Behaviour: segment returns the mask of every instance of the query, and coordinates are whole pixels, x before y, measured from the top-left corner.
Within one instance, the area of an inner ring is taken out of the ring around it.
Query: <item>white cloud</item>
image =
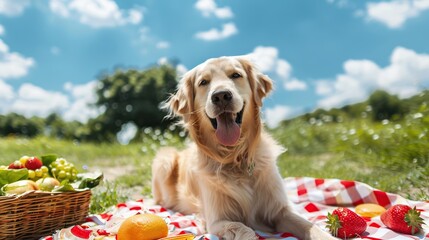
[[[291,107],[287,106],[279,105],[277,105],[272,108],[267,108],[264,113],[264,120],[268,127],[272,128],[277,127],[279,123],[285,119],[290,118],[297,115],[298,112],[299,114],[299,109],[295,109]]]
[[[50,0],[49,5],[51,11],[61,16],[66,18],[70,16],[69,10],[67,5],[61,0]]]
[[[198,32],[196,35],[197,38],[207,41],[212,41],[224,39],[229,37],[235,34],[237,34],[238,30],[235,25],[234,23],[227,23],[222,26],[222,30],[221,30],[214,28],[204,32]]]
[[[177,76],[181,77],[185,75],[186,72],[188,72],[188,70],[185,65],[181,64],[179,64],[176,66]]]
[[[234,14],[233,14],[232,10],[228,7],[218,7],[215,0],[198,0],[195,4],[195,8],[201,12],[203,16],[208,17],[214,16],[220,19],[227,19],[232,18]],[[238,30],[234,23],[230,22],[223,25],[221,29],[215,28],[205,31],[196,33],[195,37],[207,41],[214,41],[218,40],[225,39],[233,35],[238,33]]]
[[[111,0],[50,0],[50,7],[51,11],[65,18],[78,18],[81,23],[96,28],[121,26],[127,24],[136,24],[140,23],[143,17],[142,9],[134,8],[127,10],[123,10],[119,8],[115,1]]]
[[[98,108],[92,105],[96,102],[97,98],[96,93],[97,81],[91,81],[84,84],[78,85],[74,85],[69,82],[64,85],[64,88],[71,97],[71,102],[67,108],[65,108],[63,116],[64,120],[69,121],[77,120],[81,122],[87,122],[91,118],[98,116],[101,112]]]
[[[169,64],[168,58],[166,57],[160,57],[162,58],[158,59],[158,65],[165,65]]]
[[[10,103],[13,99],[15,96],[12,86],[8,85],[7,83],[0,79],[0,114],[4,114],[7,113],[10,107]]]
[[[5,31],[4,26],[0,24],[0,36],[4,35]]]
[[[156,48],[161,49],[166,49],[170,47],[170,43],[166,41],[161,41],[156,44]]]
[[[62,116],[67,121],[71,121],[76,120],[81,122],[85,122],[89,119],[98,116],[102,111],[96,107],[91,105],[96,102],[96,94],[95,90],[96,86],[96,81],[92,81],[85,84],[78,85],[74,85],[71,83],[65,83],[64,88],[65,92],[51,91],[42,88],[29,83],[25,83],[20,86],[16,93],[11,86],[0,80],[0,113],[5,114],[13,112],[29,117],[35,116],[46,117],[52,113],[56,113]]]
[[[8,16],[17,16],[22,14],[25,8],[29,6],[30,4],[30,0],[1,0],[0,3],[0,14],[2,14]]]
[[[416,17],[420,15],[424,11],[429,10],[429,0],[391,0],[393,1],[371,2],[367,3],[366,8],[366,15],[367,19],[380,22],[393,29],[396,28],[400,28],[408,19]]]
[[[14,95],[15,95],[13,90],[12,86],[9,85],[2,80],[0,78],[0,102],[4,100],[9,100],[13,99]]]
[[[32,58],[28,58],[23,56],[18,53],[9,51],[9,47],[4,43],[2,39],[0,39],[0,78],[4,79],[11,78],[16,78],[24,76],[28,74],[28,69],[34,65],[34,61]]]
[[[319,95],[331,95],[333,93],[334,89],[332,87],[332,82],[328,80],[320,80],[316,82],[316,94]]]
[[[429,87],[429,54],[418,54],[412,50],[401,47],[396,47],[393,51],[390,58],[390,64],[383,68],[369,60],[348,60],[343,64],[344,73],[338,75],[334,81],[324,80],[316,81],[316,93],[323,97],[318,103],[319,107],[329,108],[336,107],[365,100],[371,92],[377,89],[382,89],[403,98],[416,94],[423,89]]]
[[[337,77],[336,82],[332,82],[328,85],[324,86],[331,89],[325,91],[333,93],[329,95],[324,95],[325,97],[318,101],[318,106],[325,108],[339,107],[340,106],[356,102],[365,100],[369,93],[365,88],[367,86],[363,86],[358,79],[354,79],[347,75],[341,75]]]
[[[334,4],[338,6],[339,8],[343,8],[349,5],[349,0],[328,0],[326,1],[330,4]]]
[[[214,0],[198,0],[195,5],[195,6],[205,17],[209,17],[213,15],[218,18],[223,19],[232,18],[233,14],[232,10],[228,7],[219,8]]]
[[[284,88],[287,90],[293,91],[294,90],[306,90],[307,88],[307,84],[304,82],[297,79],[291,79],[291,80],[284,82]]]
[[[46,90],[38,86],[28,83],[22,84],[16,93],[12,87],[1,80],[0,81],[0,113],[5,114],[13,112],[29,117],[35,116],[46,117],[52,113],[57,113],[63,116],[64,119],[68,121],[77,120],[82,122],[86,122],[90,118],[97,116],[100,112],[96,108],[88,105],[96,101],[95,89],[96,81],[81,85],[74,85],[70,83],[65,84],[65,89],[67,93]]]
[[[280,58],[277,62],[277,64],[276,71],[279,76],[286,79],[290,77],[292,70],[292,68],[290,64],[285,60],[281,59]]]
[[[54,112],[60,112],[67,107],[68,107],[69,103],[67,96],[59,92],[53,92],[45,90],[37,86],[33,85],[29,83],[23,83],[18,91],[18,95],[16,98],[11,104],[9,111],[18,113],[23,115],[27,117],[36,116],[45,117]]]
[[[263,73],[268,72],[275,71],[280,60],[279,61],[278,54],[278,49],[274,47],[271,47],[259,46],[254,49],[252,53],[248,54],[248,56],[253,63],[258,67],[260,71],[265,72]],[[285,65],[284,63],[280,63],[281,65]],[[287,63],[288,67],[289,66],[291,65]]]
[[[246,56],[248,58],[257,66],[260,71],[267,74],[271,73],[279,78],[283,81],[283,85],[286,90],[306,90],[308,85],[304,82],[292,76],[292,68],[291,64],[284,59],[280,58],[279,57],[278,49],[274,47],[257,46],[254,51]]]
[[[7,54],[9,52],[9,48],[2,40],[1,38],[0,41],[0,54]]]

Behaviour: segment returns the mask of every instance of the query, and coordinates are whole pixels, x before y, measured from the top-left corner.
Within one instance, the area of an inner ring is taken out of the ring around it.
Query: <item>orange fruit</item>
[[[165,221],[160,217],[154,214],[139,214],[128,218],[122,223],[118,231],[117,236],[117,240],[153,240],[162,238],[168,236],[168,227]]]
[[[357,206],[356,205],[355,212],[358,214],[364,217],[370,217],[370,218],[378,216],[387,210],[385,208],[377,204],[371,203],[365,203]]]

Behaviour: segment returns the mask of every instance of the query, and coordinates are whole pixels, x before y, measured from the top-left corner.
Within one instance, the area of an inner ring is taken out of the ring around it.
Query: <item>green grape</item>
[[[34,179],[36,176],[35,172],[33,171],[35,170],[28,170],[28,178],[30,179]]]
[[[62,170],[58,173],[58,178],[61,179],[65,179],[66,177],[66,172]]]
[[[50,164],[51,172],[54,178],[58,179],[60,182],[64,180],[67,180],[71,182],[75,181],[77,178],[77,170],[72,163],[68,162],[66,159],[62,158],[58,158],[58,159]]]
[[[44,166],[42,166],[41,169],[43,173],[48,173],[49,170],[48,167]]]
[[[36,169],[35,172],[36,177],[41,178],[43,175],[43,173],[41,169]]]

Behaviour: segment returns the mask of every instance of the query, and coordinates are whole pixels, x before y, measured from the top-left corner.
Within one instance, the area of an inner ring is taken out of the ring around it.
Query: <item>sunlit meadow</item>
[[[401,121],[387,121],[375,122],[368,118],[372,109],[368,107],[361,114],[361,118],[349,118],[345,116],[333,116],[325,115],[307,120],[301,117],[284,123],[277,128],[267,130],[284,146],[285,152],[278,158],[278,166],[283,177],[300,176],[347,179],[360,181],[382,190],[400,194],[411,199],[428,200],[429,178],[429,138],[428,134],[429,124],[429,106],[423,103],[417,110],[407,115]],[[55,153],[74,163],[80,171],[89,171],[97,169],[104,171],[107,179],[103,185],[94,189],[91,211],[98,212],[105,210],[108,206],[136,195],[135,190],[142,196],[150,198],[151,161],[157,150],[163,146],[175,146],[181,149],[186,143],[186,133],[177,127],[172,127],[164,132],[157,129],[145,128],[138,138],[126,145],[102,143],[98,144],[39,137],[32,139],[10,137],[0,139],[0,149],[3,157],[0,161],[0,165],[5,165],[23,155],[34,155],[38,156],[48,153]]]

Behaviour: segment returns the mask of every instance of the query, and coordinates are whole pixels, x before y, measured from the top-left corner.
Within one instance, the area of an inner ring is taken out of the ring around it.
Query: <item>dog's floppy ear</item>
[[[262,99],[270,93],[273,89],[273,81],[266,75],[265,75],[258,70],[251,62],[245,59],[241,58],[239,60],[245,69],[249,79],[251,88],[252,88],[254,99],[257,106],[261,107],[262,105]]]
[[[180,81],[177,88],[176,92],[172,95],[170,97],[164,104],[163,108],[168,109],[171,117],[177,115],[182,116],[186,118],[186,115],[192,112],[194,95],[193,90],[194,75],[193,71],[191,71],[186,73]]]
[[[258,106],[262,106],[262,98],[263,98],[269,94],[272,91],[273,87],[273,83],[271,79],[266,75],[263,74],[259,72],[256,75],[257,80],[256,89],[255,100],[258,105]]]

